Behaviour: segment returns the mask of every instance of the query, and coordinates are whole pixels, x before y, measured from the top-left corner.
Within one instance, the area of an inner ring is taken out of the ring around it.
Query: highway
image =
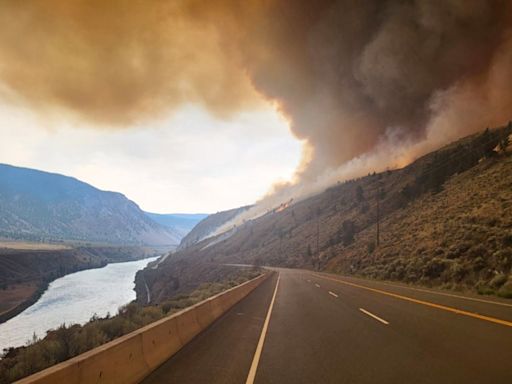
[[[512,302],[500,299],[437,291],[300,270],[276,269],[277,273],[269,279],[143,381],[143,383],[225,383],[256,384],[273,383],[285,384],[310,383],[479,383],[512,383]]]

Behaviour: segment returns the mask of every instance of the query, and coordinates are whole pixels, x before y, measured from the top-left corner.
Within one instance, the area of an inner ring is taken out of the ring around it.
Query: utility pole
[[[379,247],[380,243],[380,197],[381,191],[379,187],[377,194],[377,222],[376,241],[376,247]]]
[[[380,199],[378,195],[377,200],[377,233],[376,246],[379,247],[380,243]]]
[[[317,253],[317,257],[319,257],[319,251],[320,253],[319,244],[319,239],[320,221],[320,211],[321,210],[317,209],[317,236],[316,243],[317,241],[316,247]]]
[[[317,220],[317,243],[316,245],[317,253],[319,256],[319,250],[320,252],[319,247],[319,217]]]
[[[317,226],[316,231],[316,270],[319,270],[320,268],[320,256],[319,241],[320,221],[319,223],[321,210],[318,208],[316,210],[316,222]]]

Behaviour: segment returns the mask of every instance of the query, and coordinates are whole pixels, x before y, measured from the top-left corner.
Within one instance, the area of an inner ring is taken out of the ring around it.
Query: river
[[[135,299],[134,280],[136,272],[157,258],[149,258],[136,261],[109,264],[102,268],[86,270],[67,275],[52,282],[37,302],[13,318],[0,325],[0,352],[5,348],[25,345],[32,337],[34,333],[39,337],[44,337],[47,330],[54,329],[63,323],[70,324],[84,324],[95,314],[102,317],[109,313],[113,315],[117,313],[119,307]]]

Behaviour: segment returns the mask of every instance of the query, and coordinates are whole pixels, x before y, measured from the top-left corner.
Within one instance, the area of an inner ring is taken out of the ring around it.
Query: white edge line
[[[382,323],[386,325],[389,325],[389,322],[377,316],[366,310],[362,308],[359,308],[359,310],[369,316]]]
[[[280,279],[280,274],[278,277],[275,289],[273,295],[261,333],[258,343],[248,375],[246,382],[246,384],[253,384],[254,382],[262,351],[270,319],[278,288]]]
[[[336,293],[329,291],[329,294],[337,298],[338,296]]]

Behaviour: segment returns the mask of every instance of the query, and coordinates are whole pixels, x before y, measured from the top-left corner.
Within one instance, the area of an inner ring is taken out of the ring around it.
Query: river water
[[[109,264],[102,268],[82,271],[67,275],[52,282],[37,302],[15,317],[0,325],[0,352],[5,348],[25,345],[32,337],[34,333],[39,337],[44,337],[47,330],[54,329],[63,323],[70,324],[82,324],[86,322],[95,314],[102,317],[109,313],[113,315],[117,313],[119,307],[135,299],[134,280],[136,272],[157,258],[149,258],[142,260]]]

